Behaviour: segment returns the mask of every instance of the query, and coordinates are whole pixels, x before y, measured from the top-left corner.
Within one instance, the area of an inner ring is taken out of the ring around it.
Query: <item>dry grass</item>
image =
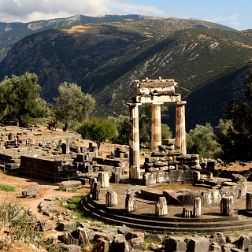
[[[94,29],[94,27],[87,25],[77,25],[66,29],[64,29],[64,33],[65,32],[69,34],[82,33],[87,33],[85,32],[92,30],[90,29]]]

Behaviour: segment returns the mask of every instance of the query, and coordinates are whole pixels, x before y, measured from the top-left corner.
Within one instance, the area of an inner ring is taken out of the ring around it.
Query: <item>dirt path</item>
[[[57,185],[48,183],[38,180],[32,180],[25,178],[7,175],[1,172],[0,173],[0,185],[9,185],[15,187],[15,192],[7,192],[0,189],[0,205],[7,203],[15,203],[22,206],[26,208],[31,208],[34,214],[39,217],[41,215],[38,211],[38,206],[41,201],[46,198],[56,197],[63,198],[70,198],[76,196],[83,196],[88,192],[88,188],[82,188],[76,192],[72,193],[68,192],[59,191]],[[32,187],[37,188],[39,192],[36,198],[22,198],[22,190]]]

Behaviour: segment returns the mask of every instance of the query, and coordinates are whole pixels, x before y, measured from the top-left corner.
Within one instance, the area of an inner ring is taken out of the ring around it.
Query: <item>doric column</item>
[[[176,107],[176,133],[175,148],[176,150],[180,150],[183,153],[181,154],[186,154],[186,137],[185,118],[185,107],[186,101],[180,101],[182,102],[177,102]]]
[[[130,105],[129,103],[130,113],[130,119],[131,131],[129,143],[129,178],[132,179],[140,179],[140,156],[139,137],[139,110],[138,106],[141,105],[136,103],[131,103]]]
[[[152,119],[151,136],[151,148],[152,152],[158,151],[158,146],[162,144],[161,131],[161,104],[152,104]]]

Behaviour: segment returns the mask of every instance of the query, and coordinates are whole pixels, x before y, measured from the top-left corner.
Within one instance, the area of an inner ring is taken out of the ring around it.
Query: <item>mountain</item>
[[[38,73],[40,83],[42,87],[42,97],[51,102],[57,94],[57,87],[62,81],[76,82],[82,86],[84,91],[93,94],[97,101],[96,115],[108,115],[125,113],[127,109],[123,104],[130,100],[133,94],[133,81],[137,79],[162,77],[167,78],[173,78],[179,82],[180,90],[188,100],[188,124],[192,126],[199,122],[203,123],[207,121],[216,123],[218,118],[223,117],[223,105],[229,102],[238,92],[234,93],[230,87],[232,78],[238,78],[244,69],[250,66],[252,55],[252,41],[249,30],[242,32],[220,25],[199,20],[153,18],[138,16],[134,18],[125,18],[121,21],[106,23],[99,23],[80,24],[63,28],[45,30],[26,37],[15,44],[9,51],[7,56],[0,64],[0,78],[13,74],[19,75],[27,71]],[[215,102],[211,101],[217,94],[218,98]],[[229,96],[225,90],[232,92]]]
[[[76,15],[71,17],[65,18],[61,18],[49,20],[45,20],[35,21],[27,23],[6,23],[0,22],[0,61],[2,61],[6,56],[8,52],[15,43],[27,36],[44,30],[53,29],[58,29],[70,26],[83,24],[100,23],[119,22],[123,22],[133,20],[138,20],[142,18],[142,16],[136,15],[107,15],[100,17],[92,17],[80,15]]]

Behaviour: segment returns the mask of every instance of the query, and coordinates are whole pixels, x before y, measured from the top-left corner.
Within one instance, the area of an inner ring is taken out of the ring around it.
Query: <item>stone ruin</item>
[[[185,106],[186,102],[181,100],[181,95],[176,93],[175,88],[177,84],[173,79],[159,79],[157,80],[148,80],[136,81],[136,95],[129,104],[130,111],[131,133],[129,141],[129,153],[126,147],[116,147],[108,157],[99,157],[97,147],[90,143],[86,149],[80,144],[81,140],[77,137],[71,138],[67,136],[60,139],[41,140],[35,143],[31,134],[23,143],[18,146],[13,141],[13,135],[1,135],[4,143],[1,147],[0,158],[0,167],[6,171],[15,171],[19,174],[29,177],[39,178],[53,182],[63,181],[60,185],[60,189],[66,191],[76,190],[84,184],[90,186],[90,192],[82,202],[82,209],[92,215],[105,221],[131,226],[153,232],[169,231],[174,232],[192,232],[203,233],[208,232],[240,230],[252,227],[252,222],[244,216],[252,216],[252,198],[246,187],[246,180],[243,176],[216,169],[216,164],[214,160],[201,161],[198,154],[186,154]],[[152,107],[152,122],[151,145],[152,152],[150,156],[146,156],[142,166],[140,162],[139,129],[139,105],[150,103]],[[176,134],[175,139],[166,139],[162,144],[161,133],[161,105],[165,103],[176,103]],[[186,187],[187,183],[198,190],[182,189],[170,189],[177,183]],[[23,195],[34,195],[32,191]],[[243,202],[241,207],[237,207],[237,203]],[[34,135],[40,135],[37,131]],[[243,200],[246,195],[246,202]]]
[[[131,103],[127,103],[130,109],[130,113],[131,133],[129,144],[129,175],[130,179],[140,179],[140,158],[139,135],[139,107],[143,104],[151,104],[152,110],[152,117],[151,140],[151,148],[152,152],[158,151],[159,146],[162,144],[161,133],[161,105],[165,103],[176,103],[176,127],[175,150],[178,150],[182,154],[186,154],[186,140],[185,117],[185,106],[186,102],[181,100],[181,95],[175,92],[175,88],[178,84],[172,79],[165,79],[151,80],[147,78],[141,81],[137,80],[136,83],[136,97],[133,98]]]
[[[126,156],[128,158],[127,150],[121,147],[116,147],[114,154],[108,158],[100,157],[98,155],[98,150],[96,145],[89,143],[88,147],[83,146],[81,138],[79,134],[71,135],[66,133],[60,136],[57,135],[47,136],[35,128],[29,129],[21,129],[17,132],[13,133],[3,131],[0,135],[0,169],[7,173],[45,180],[53,183],[68,180],[79,180],[83,183],[88,183],[89,177],[97,175],[97,172],[106,169],[110,170],[117,180],[121,178],[120,174],[122,173],[124,165],[120,160]],[[19,136],[19,143],[16,142],[16,136]]]
[[[234,209],[237,201],[240,205],[247,194],[247,201],[250,202],[247,190],[246,178],[240,175],[234,175],[230,172],[228,173],[217,171],[215,160],[201,161],[198,154],[186,154],[185,106],[186,102],[181,100],[181,95],[174,92],[177,84],[174,80],[161,78],[157,80],[150,80],[136,81],[136,95],[131,103],[127,103],[130,109],[131,134],[129,141],[129,179],[139,185],[135,186],[128,184],[111,184],[110,174],[106,172],[99,173],[98,178],[92,178],[90,182],[90,194],[83,200],[83,209],[90,214],[106,221],[124,224],[137,228],[159,232],[167,231],[174,232],[194,232],[201,233],[245,229],[252,226],[252,221],[247,219],[244,215],[249,215],[249,203],[246,204],[246,209],[241,208],[238,212]],[[142,167],[140,163],[139,128],[139,106],[146,103],[150,103],[152,108],[151,155],[146,157]],[[166,139],[162,145],[161,132],[161,105],[165,103],[176,103],[176,134],[175,139]],[[195,190],[185,189],[172,190],[173,184],[178,184],[182,187],[189,185],[196,188]],[[119,183],[120,179],[112,182]],[[247,214],[240,215],[243,211]]]

